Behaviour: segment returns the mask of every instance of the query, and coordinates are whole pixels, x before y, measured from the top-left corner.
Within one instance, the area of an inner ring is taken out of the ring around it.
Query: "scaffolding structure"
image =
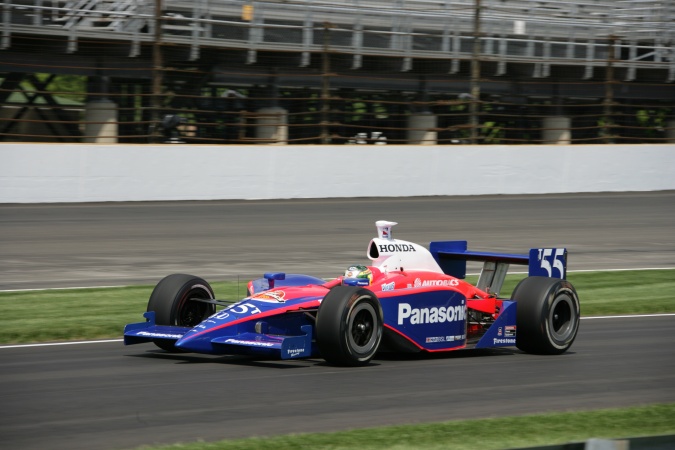
[[[0,44],[0,103],[16,111],[0,115],[0,140],[27,139],[33,121],[49,128],[38,139],[77,140],[106,137],[124,142],[152,139],[168,114],[183,118],[175,128],[182,139],[198,142],[384,143],[423,143],[642,142],[675,140],[673,116],[675,72],[675,0],[583,0],[579,1],[507,0],[230,0],[18,0],[3,2]],[[97,112],[74,112],[76,105],[62,105],[49,84],[61,75],[89,77],[83,98],[98,102]],[[106,110],[114,110],[116,127],[85,127],[84,122],[111,122]]]

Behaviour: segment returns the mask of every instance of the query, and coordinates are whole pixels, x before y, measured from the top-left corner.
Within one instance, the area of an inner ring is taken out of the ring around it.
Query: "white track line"
[[[599,316],[581,317],[580,319],[592,320],[597,319],[610,319],[633,318],[641,318],[658,317],[662,317],[675,316],[675,313],[662,313],[658,314],[647,314],[625,315],[603,316]]]
[[[0,346],[0,349],[18,348],[35,347],[60,346],[72,345],[91,344],[95,344],[117,342],[122,342],[124,339],[112,339],[108,340],[79,341],[66,342],[50,343],[23,344]]]
[[[59,287],[51,288],[29,289],[20,289],[4,290],[0,290],[0,293],[7,293],[38,292],[47,291],[70,290],[97,289],[114,289],[132,287],[141,287],[144,285],[122,285],[120,286],[93,286],[71,287]]]

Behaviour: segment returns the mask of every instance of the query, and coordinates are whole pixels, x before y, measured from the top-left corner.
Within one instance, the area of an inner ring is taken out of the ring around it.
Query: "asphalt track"
[[[364,368],[334,368],[318,360],[281,362],[195,355],[169,355],[146,345],[125,347],[117,342],[53,347],[1,348],[2,371],[0,377],[1,401],[0,440],[6,449],[119,449],[148,444],[348,429],[374,426],[625,406],[675,401],[675,360],[671,344],[675,341],[675,316],[665,317],[583,320],[578,338],[569,353],[559,356],[536,356],[514,351],[471,352],[425,358],[379,358]]]
[[[397,221],[393,236],[422,244],[435,240],[468,240],[471,249],[522,253],[533,247],[550,246],[569,248],[569,270],[656,267],[675,267],[675,191],[653,193],[599,194],[545,196],[504,196],[440,197],[394,199],[180,202],[41,205],[0,205],[0,290],[135,284],[154,284],[165,275],[178,272],[195,274],[210,280],[246,280],[268,271],[284,271],[331,277],[341,274],[349,264],[364,262],[368,241],[376,235],[374,221],[381,219]]]
[[[675,401],[675,316],[583,320],[577,340],[569,353],[552,358],[513,351],[464,352],[434,357],[379,357],[365,368],[334,368],[316,360],[284,362],[254,361],[245,358],[166,354],[148,345],[124,347],[118,342],[39,347],[0,348],[0,443],[7,449],[118,449],[147,444],[357,428],[384,425],[636,405]],[[115,285],[155,281],[170,272],[187,271],[210,278],[224,279],[278,269],[327,276],[341,272],[347,264],[363,261],[367,241],[374,235],[374,220],[387,219],[401,222],[394,230],[396,237],[422,243],[440,239],[468,239],[474,249],[519,252],[538,245],[565,246],[570,250],[570,270],[675,266],[674,192],[548,196],[257,202],[216,202],[135,204],[0,206],[1,289],[88,285]]]

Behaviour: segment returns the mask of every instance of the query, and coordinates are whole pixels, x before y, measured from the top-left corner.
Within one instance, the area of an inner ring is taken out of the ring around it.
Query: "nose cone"
[[[188,352],[207,353],[213,352],[213,346],[211,343],[211,333],[203,332],[204,330],[193,329],[176,342],[175,346],[180,349]]]
[[[174,345],[178,348],[190,352],[220,354],[220,351],[211,341],[215,338],[225,335],[237,334],[238,325],[236,324],[238,316],[230,311],[224,310],[208,318],[183,335]]]

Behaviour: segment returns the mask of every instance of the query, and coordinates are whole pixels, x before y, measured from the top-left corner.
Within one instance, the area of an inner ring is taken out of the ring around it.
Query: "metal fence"
[[[2,34],[0,40],[0,141],[147,142],[159,140],[204,143],[348,143],[355,144],[552,143],[675,142],[675,0],[587,0],[577,1],[513,0],[445,0],[253,1],[196,0],[191,2],[167,0],[19,0],[2,4]]]

